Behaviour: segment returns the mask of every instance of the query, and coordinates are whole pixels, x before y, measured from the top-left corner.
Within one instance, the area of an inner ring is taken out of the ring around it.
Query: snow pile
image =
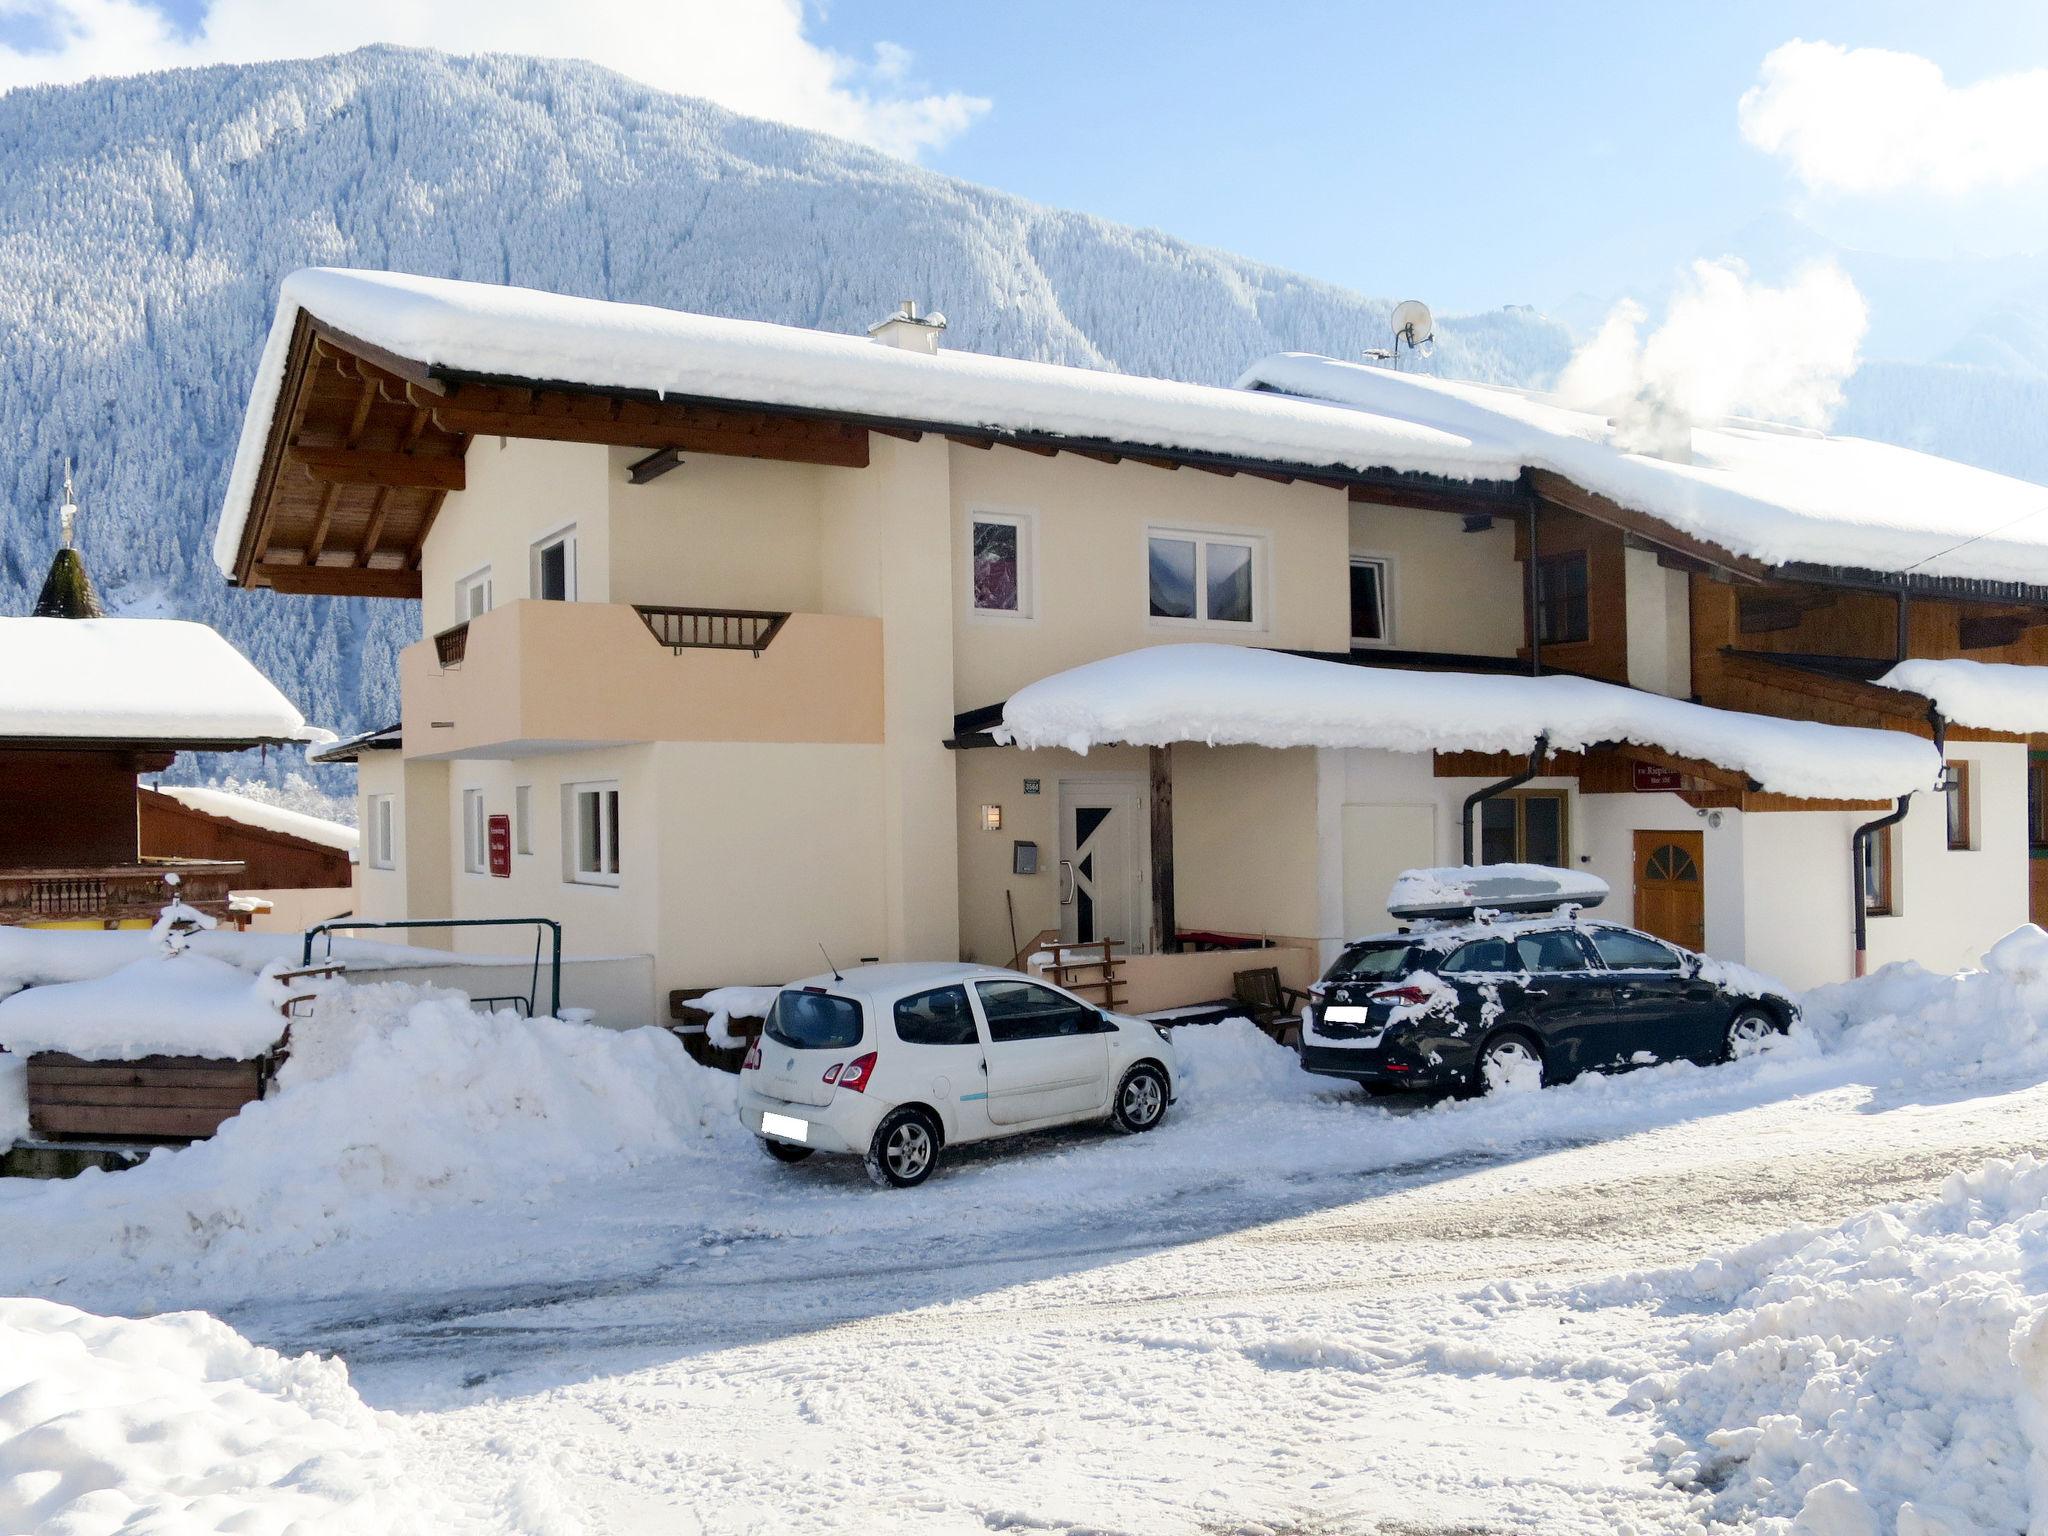
[[[360,837],[356,828],[279,805],[213,787],[158,786],[158,791],[190,809],[255,828],[285,834],[328,847],[353,852],[359,847]]]
[[[215,631],[202,624],[173,620],[0,618],[0,653],[9,658],[4,682],[0,682],[0,736],[207,743],[245,746],[259,742],[325,742],[333,733],[311,726],[277,688]]]
[[[732,1049],[744,1043],[743,1037],[733,1035],[728,1025],[733,1018],[764,1020],[782,988],[731,986],[709,990],[696,1000],[694,1006],[711,1013],[705,1030],[712,1043],[722,1049]]]
[[[1635,1382],[1628,1400],[1654,1410],[1665,1426],[1653,1453],[1666,1479],[1697,1494],[1700,1519],[1784,1536],[1949,1536],[2030,1529],[2031,1488],[2048,1491],[2048,1164],[2031,1157],[1952,1176],[1935,1200],[1874,1210],[1810,1240],[1775,1238],[1676,1276],[1637,1277],[1628,1282],[1676,1307],[1713,1307],[1714,1315],[1691,1333],[1681,1365]]]
[[[1102,745],[1162,746],[1178,741],[1275,747],[1375,748],[1400,752],[1463,751],[1528,753],[1544,735],[1552,751],[1579,751],[1604,743],[1636,743],[1743,773],[1767,790],[1810,799],[1887,799],[1932,786],[1941,766],[1932,743],[1903,733],[1742,714],[1569,675],[1533,677],[1412,671],[1344,664],[1241,646],[1193,643],[1155,646],[1085,664],[1026,685],[1008,699],[995,739],[1027,748],[1063,748],[1080,753]]]
[[[0,1192],[0,1227],[27,1224],[43,1234],[30,1266],[55,1277],[108,1244],[147,1269],[195,1264],[250,1273],[274,1256],[303,1254],[383,1224],[398,1214],[477,1204],[513,1208],[566,1177],[615,1170],[693,1150],[709,1125],[731,1115],[731,1084],[691,1062],[673,1036],[660,1029],[617,1030],[474,1011],[460,994],[397,983],[331,989],[293,1027],[294,1049],[270,1098],[245,1108],[210,1140],[153,1156],[137,1169],[110,1176],[91,1172],[63,1184]]]
[[[1946,660],[1910,659],[1899,663],[1877,680],[1879,686],[1918,694],[1928,699],[1948,722],[1965,727],[2021,733],[2048,733],[2048,668],[2008,663],[1988,663],[1959,658]]]
[[[287,1026],[278,1009],[285,993],[267,974],[253,979],[245,971],[200,953],[146,955],[102,977],[27,988],[0,1000],[0,1047],[23,1056],[41,1051],[59,1051],[90,1060],[121,1060],[160,1055],[246,1060],[268,1051]]]
[[[369,1409],[354,1391],[343,1363],[307,1355],[292,1359],[251,1344],[221,1321],[193,1311],[140,1320],[99,1317],[45,1301],[0,1299],[0,1530],[98,1536],[147,1531],[154,1536],[197,1536],[224,1531],[322,1536],[439,1532],[450,1527],[433,1491],[409,1477],[392,1442],[394,1421]]]

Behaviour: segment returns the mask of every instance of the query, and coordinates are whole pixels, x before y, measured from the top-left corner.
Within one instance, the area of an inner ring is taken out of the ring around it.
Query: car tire
[[[1730,1062],[1747,1058],[1769,1048],[1780,1031],[1777,1020],[1766,1010],[1758,1007],[1744,1007],[1728,1023],[1722,1059]]]
[[[1112,1105],[1112,1123],[1125,1134],[1138,1134],[1155,1128],[1163,1119],[1168,1105],[1169,1089],[1165,1073],[1152,1062],[1141,1062],[1130,1069],[1119,1083]]]
[[[877,1128],[864,1159],[870,1179],[882,1188],[912,1188],[926,1181],[937,1166],[942,1142],[941,1128],[928,1111],[907,1105],[888,1113]]]
[[[1533,1086],[1540,1088],[1547,1085],[1548,1075],[1541,1048],[1527,1036],[1517,1033],[1502,1033],[1494,1036],[1483,1043],[1474,1061],[1470,1090],[1474,1096],[1493,1096],[1507,1090],[1517,1079],[1524,1079],[1533,1066]]]
[[[761,1144],[768,1155],[780,1163],[793,1164],[806,1160],[814,1154],[815,1148],[782,1142],[765,1137],[760,1139]]]

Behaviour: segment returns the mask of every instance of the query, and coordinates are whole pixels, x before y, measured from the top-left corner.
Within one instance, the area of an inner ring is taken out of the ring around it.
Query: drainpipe
[[[1534,495],[1529,495],[1526,506],[1527,561],[1525,571],[1525,599],[1530,639],[1530,676],[1541,676],[1541,653],[1540,618],[1538,598],[1537,525],[1538,503]],[[1468,845],[1466,864],[1471,864]]]
[[[1853,976],[1860,978],[1866,974],[1867,956],[1867,913],[1863,882],[1863,871],[1866,847],[1869,839],[1877,833],[1902,821],[1907,814],[1912,796],[1910,792],[1899,798],[1893,811],[1858,827],[1852,837],[1852,877],[1854,928]]]
[[[1548,750],[1548,735],[1540,733],[1530,753],[1526,770],[1475,791],[1464,801],[1462,828],[1462,862],[1469,867],[1474,864],[1475,844],[1475,811],[1481,803],[1528,782],[1539,775],[1543,760]]]

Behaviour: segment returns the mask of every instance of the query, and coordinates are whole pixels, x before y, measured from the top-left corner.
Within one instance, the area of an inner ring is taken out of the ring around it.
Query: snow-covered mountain
[[[576,63],[374,49],[329,59],[217,68],[14,92],[0,99],[0,441],[0,611],[22,612],[49,559],[64,457],[77,457],[84,550],[113,608],[196,617],[219,626],[319,721],[347,730],[396,718],[395,655],[418,631],[412,605],[235,592],[205,556],[245,396],[282,275],[304,264],[349,264],[503,282],[854,332],[910,296],[949,315],[948,346],[1211,382],[1229,381],[1254,357],[1291,347],[1350,357],[1386,341],[1389,304],[1272,267],[949,179],[840,140],[735,115]],[[1874,390],[1851,389],[1856,429],[2048,476],[2048,461],[2013,463],[2017,395],[1999,370],[1905,368]],[[1535,383],[1551,378],[1571,348],[1564,326],[1518,307],[1441,322],[1436,367],[1447,376]]]

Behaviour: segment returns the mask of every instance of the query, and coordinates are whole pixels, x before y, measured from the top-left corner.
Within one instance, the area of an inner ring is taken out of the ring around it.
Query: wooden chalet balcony
[[[174,895],[164,880],[165,873],[176,872],[182,878],[175,894],[187,904],[219,920],[227,919],[229,888],[240,882],[246,867],[242,862],[163,859],[118,865],[31,869],[0,869],[0,925],[151,922]]]
[[[880,743],[882,736],[881,622],[873,618],[735,609],[523,600],[508,604],[407,648],[400,661],[405,750],[411,757],[495,757],[538,751],[659,741]]]

